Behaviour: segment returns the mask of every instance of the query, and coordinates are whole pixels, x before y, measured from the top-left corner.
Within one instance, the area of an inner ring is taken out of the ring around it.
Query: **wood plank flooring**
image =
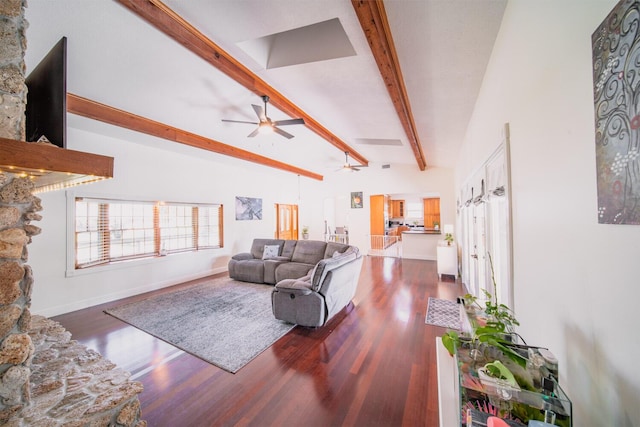
[[[367,256],[364,261],[357,294],[352,303],[323,328],[314,329],[296,328],[234,375],[184,352],[104,313],[103,309],[168,291],[165,289],[58,316],[53,319],[65,326],[76,339],[132,373],[132,377],[144,384],[145,390],[140,396],[143,417],[152,427],[177,426],[365,426],[438,426],[438,411],[435,339],[446,329],[424,324],[429,296],[451,300],[465,292],[459,281],[439,281],[434,261],[406,260],[396,258]]]

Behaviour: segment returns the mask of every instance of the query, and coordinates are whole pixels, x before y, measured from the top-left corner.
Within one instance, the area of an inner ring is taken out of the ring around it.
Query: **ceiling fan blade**
[[[243,121],[233,120],[223,119],[221,121],[223,122],[236,123],[251,124],[256,125],[260,123],[256,122]]]
[[[294,137],[293,135],[286,132],[274,126],[273,127],[273,131],[278,134],[288,139],[290,139]]]
[[[273,122],[273,125],[276,126],[295,125],[298,124],[305,124],[304,119],[300,118],[296,118],[298,119],[294,119],[282,120]]]
[[[261,106],[257,106],[259,105],[252,104],[252,106],[258,117],[261,122],[267,121],[267,119],[264,108]]]
[[[251,133],[246,137],[254,137],[260,132],[260,128],[259,127],[257,128]]]

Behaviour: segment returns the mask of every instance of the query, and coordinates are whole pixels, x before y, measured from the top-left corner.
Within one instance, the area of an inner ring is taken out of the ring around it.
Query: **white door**
[[[471,230],[472,241],[471,252],[470,278],[472,283],[470,292],[481,299],[485,294],[481,291],[485,289],[492,293],[492,289],[487,288],[487,271],[486,266],[487,262],[486,217],[486,207],[485,203],[471,204],[472,219]]]

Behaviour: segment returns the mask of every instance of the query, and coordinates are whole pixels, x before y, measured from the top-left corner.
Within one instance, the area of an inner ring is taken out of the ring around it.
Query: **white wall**
[[[597,225],[594,120],[592,89],[591,34],[616,4],[615,0],[534,1],[512,0],[508,4],[456,171],[456,182],[459,186],[499,144],[504,123],[510,123],[514,230],[514,285],[516,314],[522,325],[519,330],[529,343],[549,347],[560,359],[560,382],[574,403],[574,426],[640,426],[640,374],[636,367],[640,346],[635,319],[637,303],[640,298],[638,251],[640,226]]]
[[[335,199],[336,211],[342,207],[343,211],[336,214],[336,220],[344,220],[346,224],[336,224],[339,226],[348,225],[350,244],[356,244],[364,253],[368,250],[370,243],[370,212],[369,199],[370,195],[387,194],[440,194],[441,223],[454,224],[456,215],[454,185],[454,173],[452,169],[436,168],[430,168],[424,171],[419,171],[417,165],[394,165],[389,169],[382,169],[381,165],[371,164],[369,168],[363,169],[359,172],[347,173],[337,173],[325,176],[324,196]],[[350,192],[363,191],[363,209],[350,209]]]
[[[275,230],[275,203],[300,203],[300,224],[305,223],[315,216],[312,212],[323,204],[305,195],[316,193],[321,182],[300,177],[300,202],[297,176],[247,162],[243,162],[195,149],[170,150],[172,143],[150,138],[150,144],[138,144],[68,127],[68,148],[115,157],[114,179],[77,187],[73,190],[44,193],[40,195],[43,207],[43,220],[36,224],[44,230],[29,246],[29,263],[33,268],[36,281],[34,288],[32,309],[34,313],[51,316],[215,273],[226,271],[229,257],[233,254],[248,251],[253,237],[273,237]],[[96,267],[73,273],[73,277],[66,277],[67,253],[67,197],[72,198],[77,195],[111,198],[211,203],[222,203],[224,207],[224,248],[193,253],[185,253],[147,260],[130,261],[106,268]],[[263,198],[263,219],[259,221],[235,221],[235,199],[236,195]]]
[[[351,174],[335,173],[326,175],[323,182],[288,173],[150,137],[140,144],[127,141],[129,132],[70,116],[75,127],[68,127],[68,148],[115,157],[114,179],[66,190],[41,194],[44,218],[37,224],[43,231],[29,246],[29,263],[33,268],[36,282],[34,286],[32,311],[37,314],[52,316],[225,271],[230,255],[248,251],[254,237],[273,237],[275,230],[275,203],[299,204],[299,226],[309,225],[311,239],[322,240],[324,236],[324,210],[328,201],[336,207],[335,220],[349,227],[350,243],[359,246],[365,254],[369,244],[369,195],[388,193],[415,193],[436,192],[441,194],[441,216],[443,222],[452,222],[455,217],[453,170],[436,168],[421,173],[414,164],[382,170],[379,165]],[[121,263],[113,266],[90,268],[79,272],[65,269],[68,262],[67,198],[72,199],[76,196],[211,203],[222,203],[224,207],[224,248]],[[236,195],[263,198],[263,221],[236,221],[234,205]],[[364,191],[364,209],[349,209],[350,191]]]

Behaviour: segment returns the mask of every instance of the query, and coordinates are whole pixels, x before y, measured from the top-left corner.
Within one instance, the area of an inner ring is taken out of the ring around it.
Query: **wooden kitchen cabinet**
[[[435,228],[435,223],[440,227],[440,198],[423,198],[424,210],[424,229],[431,229]]]
[[[391,200],[391,218],[399,218],[404,217],[404,200]]]

